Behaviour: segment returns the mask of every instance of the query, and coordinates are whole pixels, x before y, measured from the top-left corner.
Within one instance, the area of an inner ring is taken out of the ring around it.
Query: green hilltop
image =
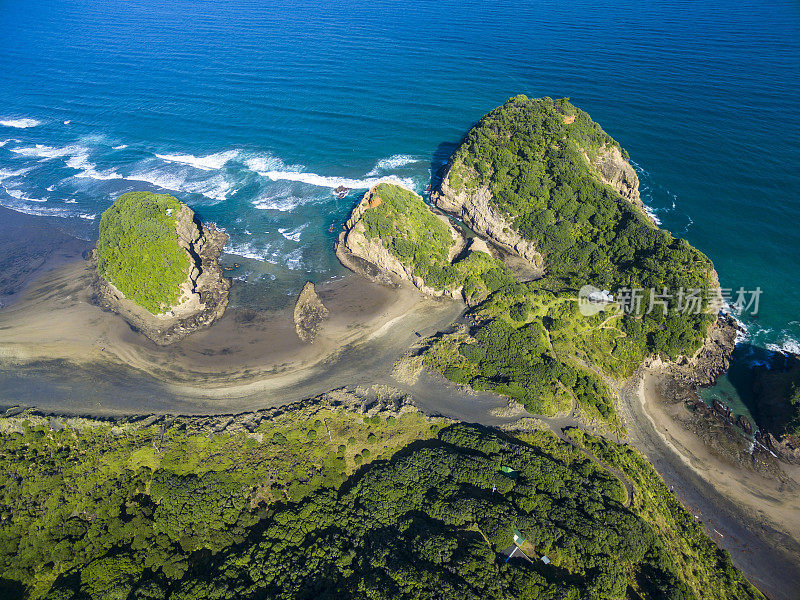
[[[154,314],[164,312],[177,303],[181,293],[180,286],[188,277],[190,262],[188,252],[179,245],[176,229],[177,219],[184,205],[172,196],[147,192],[131,192],[122,195],[102,214],[97,247],[98,274],[112,284],[129,299]]]
[[[464,286],[464,296],[472,302],[483,300],[491,293],[516,281],[510,271],[501,263],[483,252],[470,251],[464,256],[454,257],[452,263],[449,256],[456,242],[447,224],[433,213],[419,195],[398,185],[382,182],[370,192],[372,198],[380,198],[380,202],[373,201],[373,206],[364,213],[362,220],[365,227],[364,235],[371,240],[379,240],[390,253],[402,263],[410,268],[415,275],[421,277],[427,286],[437,290],[449,290]]]
[[[551,414],[578,405],[584,412],[616,428],[619,424],[607,378],[622,379],[631,375],[646,357],[658,355],[671,359],[696,353],[714,320],[705,295],[699,300],[699,311],[666,311],[655,303],[653,312],[580,314],[577,293],[586,283],[601,289],[641,288],[641,307],[649,307],[651,290],[708,290],[714,282],[713,265],[704,254],[652,223],[639,205],[602,181],[596,161],[615,149],[622,161],[628,154],[588,115],[565,100],[531,99],[519,95],[486,115],[469,131],[450,159],[447,180],[456,194],[469,195],[488,188],[492,205],[521,237],[533,243],[544,258],[545,276],[535,282],[519,282],[508,268],[484,252],[466,251],[452,261],[448,257],[455,242],[449,229],[415,193],[389,183],[380,184],[371,193],[381,199],[363,214],[366,237],[380,241],[389,252],[434,290],[464,289],[474,327],[438,338],[425,354],[424,363],[452,380],[480,390],[494,390],[520,402],[533,413]]]

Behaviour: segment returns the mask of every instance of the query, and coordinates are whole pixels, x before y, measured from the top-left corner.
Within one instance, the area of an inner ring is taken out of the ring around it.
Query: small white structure
[[[609,290],[602,290],[600,291],[594,291],[588,294],[587,298],[590,302],[597,303],[608,303],[613,302],[614,299],[613,296]]]
[[[547,556],[543,555],[541,558],[541,560],[545,565],[550,564],[551,561],[550,560]]]
[[[519,546],[520,545],[525,542],[525,538],[521,537],[516,532],[514,535],[514,543]]]

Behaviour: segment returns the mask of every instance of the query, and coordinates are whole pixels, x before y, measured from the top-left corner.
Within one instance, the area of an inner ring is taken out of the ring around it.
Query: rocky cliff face
[[[317,294],[313,283],[307,282],[297,300],[294,311],[294,321],[297,334],[302,342],[312,343],[321,329],[323,323],[329,312],[322,302]]]
[[[412,270],[390,253],[378,239],[370,239],[365,236],[365,226],[361,221],[366,211],[370,209],[375,201],[373,188],[367,192],[346,223],[336,245],[336,254],[343,265],[375,282],[393,286],[407,280],[424,293],[435,297],[448,296],[454,298],[462,298],[462,291],[460,287],[452,290],[437,290],[426,285],[422,278],[414,274]],[[466,241],[463,235],[455,229],[444,215],[438,215],[447,225],[455,242],[450,251],[450,261],[466,247]]]
[[[154,315],[128,299],[112,284],[100,276],[96,277],[93,285],[95,300],[102,308],[118,313],[135,328],[159,345],[167,345],[182,339],[194,331],[209,325],[223,314],[228,303],[231,282],[222,276],[222,270],[218,261],[229,235],[217,229],[213,223],[203,224],[196,220],[194,213],[188,206],[182,205],[176,220],[176,232],[179,244],[189,256],[190,268],[187,278],[181,286],[181,296],[177,304],[163,314]],[[91,258],[96,261],[96,251]]]
[[[514,253],[527,261],[536,270],[543,274],[544,270],[544,258],[538,251],[534,243],[524,238],[515,231],[510,221],[492,205],[492,194],[488,187],[480,187],[474,190],[463,190],[457,193],[449,184],[450,167],[448,168],[438,189],[431,194],[431,200],[438,208],[459,218],[471,229],[500,247]],[[620,148],[616,146],[611,146],[601,150],[593,163],[585,153],[586,159],[593,167],[602,181],[644,212],[644,206],[640,197],[638,176],[633,168],[622,155]]]
[[[619,147],[615,146],[603,148],[593,163],[602,181],[613,188],[623,197],[638,207],[643,209],[643,204],[640,197],[638,176],[633,168],[623,156]]]
[[[439,188],[431,194],[431,200],[438,208],[459,218],[478,235],[487,238],[493,243],[518,255],[528,261],[535,268],[541,270],[544,263],[543,257],[537,250],[534,243],[525,239],[513,229],[511,223],[492,206],[492,194],[486,186],[476,190],[457,192],[449,185],[449,171],[445,175]]]
[[[728,370],[739,330],[739,325],[730,315],[719,315],[717,319],[712,325],[703,345],[693,357],[684,358],[670,365],[671,369],[671,374],[675,380],[689,388],[705,387],[713,385],[719,377]]]

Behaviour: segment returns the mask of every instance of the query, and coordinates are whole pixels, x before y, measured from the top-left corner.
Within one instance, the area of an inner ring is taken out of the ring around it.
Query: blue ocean
[[[800,59],[800,7],[793,1],[752,2],[732,0],[645,2],[630,0],[595,2],[441,0],[437,1],[200,0],[101,2],[86,0],[2,2],[0,8],[0,205],[53,220],[87,240],[96,235],[100,215],[122,192],[145,189],[170,193],[192,206],[202,219],[215,221],[231,235],[226,260],[238,280],[236,303],[273,306],[287,302],[307,279],[318,281],[343,274],[333,252],[333,241],[362,190],[383,178],[399,180],[422,192],[471,123],[512,95],[571,97],[629,151],[641,178],[643,199],[663,225],[712,257],[725,288],[762,289],[757,316],[741,316],[756,347],[800,350]],[[354,190],[342,200],[332,193],[340,184]]]

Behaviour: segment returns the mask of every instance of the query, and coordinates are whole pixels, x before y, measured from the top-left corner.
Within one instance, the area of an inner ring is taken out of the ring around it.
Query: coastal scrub
[[[102,215],[97,250],[98,273],[127,297],[153,314],[164,312],[177,303],[181,295],[181,286],[188,276],[190,261],[187,251],[179,244],[176,229],[177,218],[183,205],[172,196],[147,192],[132,192],[121,195]]]

